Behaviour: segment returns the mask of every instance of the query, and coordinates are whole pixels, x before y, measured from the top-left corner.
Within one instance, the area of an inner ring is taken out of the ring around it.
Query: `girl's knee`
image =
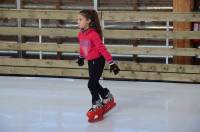
[[[99,80],[93,79],[89,79],[88,84],[88,88],[92,88],[98,85],[99,81],[98,83]]]

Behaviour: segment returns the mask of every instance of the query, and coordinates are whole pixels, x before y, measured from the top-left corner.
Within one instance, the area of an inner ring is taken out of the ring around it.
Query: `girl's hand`
[[[83,66],[84,64],[84,58],[80,57],[77,58],[79,59],[75,62],[80,66]]]
[[[111,64],[110,65],[110,72],[113,72],[115,75],[119,73],[120,70],[118,66],[114,63],[113,63]]]

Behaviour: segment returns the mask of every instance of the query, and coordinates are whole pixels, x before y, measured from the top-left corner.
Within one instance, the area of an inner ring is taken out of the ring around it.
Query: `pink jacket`
[[[97,33],[95,29],[90,28],[85,31],[80,31],[78,34],[78,38],[80,46],[80,56],[86,59],[87,60],[91,60],[99,58],[102,55],[105,59],[108,64],[109,63],[113,62],[112,56],[111,55],[107,50],[104,44],[101,39],[99,34]]]

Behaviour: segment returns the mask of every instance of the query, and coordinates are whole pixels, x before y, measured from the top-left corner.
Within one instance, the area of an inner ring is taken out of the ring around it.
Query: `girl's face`
[[[79,28],[82,29],[88,29],[89,28],[89,24],[91,20],[86,18],[87,17],[82,16],[84,15],[79,14],[78,16],[78,20],[77,20]]]

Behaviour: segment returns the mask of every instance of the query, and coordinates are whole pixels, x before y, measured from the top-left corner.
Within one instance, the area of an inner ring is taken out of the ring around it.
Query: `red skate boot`
[[[104,114],[103,105],[101,103],[100,99],[99,101],[97,101],[96,105],[93,105],[91,109],[87,112],[88,122],[94,122],[99,121],[103,119],[103,112]]]
[[[104,113],[102,114],[105,114],[109,111],[114,107],[116,106],[116,104],[114,98],[110,92],[109,92],[106,97],[106,98],[102,100],[102,102]]]

